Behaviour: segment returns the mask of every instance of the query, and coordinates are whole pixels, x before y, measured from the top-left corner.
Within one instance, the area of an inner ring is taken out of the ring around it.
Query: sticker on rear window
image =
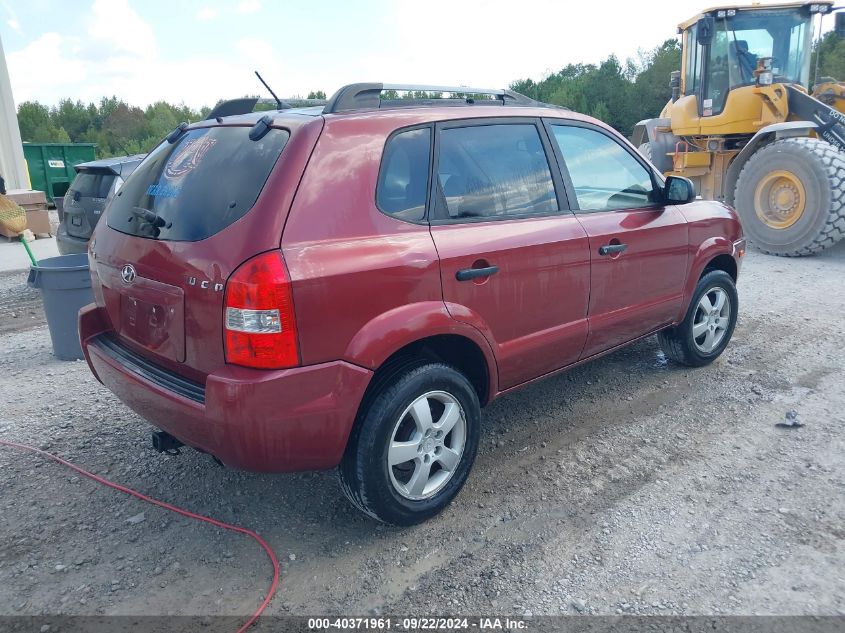
[[[174,198],[178,196],[181,190],[181,187],[177,187],[165,184],[150,184],[146,191],[146,195],[160,197]]]
[[[183,145],[167,163],[165,169],[165,174],[167,178],[181,178],[197,167],[210,149],[216,144],[217,139],[208,136],[204,136],[193,140],[189,140],[183,143]]]

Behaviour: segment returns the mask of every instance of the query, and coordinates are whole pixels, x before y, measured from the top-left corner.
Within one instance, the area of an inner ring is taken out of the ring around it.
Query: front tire
[[[386,380],[381,380],[364,405],[349,440],[339,471],[341,486],[348,499],[363,512],[382,522],[403,526],[419,523],[439,513],[458,493],[465,482],[476,455],[480,433],[480,404],[474,388],[465,376],[448,365],[421,361],[404,365]]]
[[[832,246],[845,235],[845,156],[827,142],[811,138],[790,138],[776,141],[756,151],[743,167],[737,182],[733,204],[740,216],[745,234],[754,245],[767,253],[780,256],[806,256]]]
[[[720,270],[713,270],[703,275],[697,285],[685,317],[678,326],[661,331],[658,335],[660,345],[667,357],[680,364],[695,367],[704,366],[714,361],[726,348],[732,336],[736,323],[738,311],[738,296],[734,281],[730,275]]]

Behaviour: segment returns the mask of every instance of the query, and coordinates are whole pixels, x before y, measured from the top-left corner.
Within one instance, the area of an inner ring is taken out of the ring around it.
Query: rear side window
[[[423,219],[424,215],[429,183],[429,172],[431,137],[431,130],[427,128],[404,131],[390,138],[384,152],[377,189],[376,201],[379,208],[386,213],[405,220],[416,221]]]
[[[548,161],[536,126],[532,124],[500,124],[443,129],[440,136],[438,173],[439,183],[445,198],[449,219],[505,216],[555,212],[558,207]]]
[[[108,225],[118,231],[146,238],[179,241],[195,241],[204,239],[224,229],[243,216],[251,209],[290,136],[286,130],[272,129],[257,141],[249,140],[249,127],[212,127],[186,131],[173,145],[165,141],[152,151],[124,183],[108,208]],[[154,227],[142,217],[144,210],[151,211],[164,221],[165,226]]]
[[[649,171],[627,150],[608,136],[595,130],[576,126],[552,125],[553,136],[558,145],[569,173],[581,211],[600,211],[626,209],[650,206],[660,200]]]
[[[102,173],[82,171],[78,173],[71,184],[70,191],[71,195],[78,193],[81,197],[102,198],[106,198],[108,195],[116,177],[113,173]]]

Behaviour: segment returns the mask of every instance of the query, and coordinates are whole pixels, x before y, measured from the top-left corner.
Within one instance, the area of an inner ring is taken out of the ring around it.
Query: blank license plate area
[[[99,264],[98,269],[102,286],[105,304],[116,332],[120,336],[146,348],[157,355],[179,362],[185,361],[184,294],[181,288],[140,276],[135,277],[129,284],[121,279],[120,270]]]

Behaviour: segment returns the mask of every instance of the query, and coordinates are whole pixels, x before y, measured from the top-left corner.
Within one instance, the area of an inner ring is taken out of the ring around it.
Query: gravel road
[[[845,245],[814,258],[781,259],[750,252],[740,278],[740,316],[734,339],[724,356],[711,366],[694,371],[667,363],[653,337],[593,363],[533,385],[500,400],[484,410],[482,448],[466,488],[443,515],[411,530],[381,526],[358,513],[343,499],[333,472],[270,476],[228,471],[192,449],[175,456],[154,453],[148,440],[151,428],[94,381],[84,363],[54,361],[37,294],[25,288],[25,273],[0,275],[0,437],[39,445],[110,479],[200,513],[255,529],[266,538],[282,560],[282,585],[268,612],[272,614],[665,614],[845,614],[845,348]],[[150,507],[39,458],[0,447],[0,614],[250,614],[269,583],[270,568],[261,550],[248,539]],[[776,427],[789,414],[805,426]]]

